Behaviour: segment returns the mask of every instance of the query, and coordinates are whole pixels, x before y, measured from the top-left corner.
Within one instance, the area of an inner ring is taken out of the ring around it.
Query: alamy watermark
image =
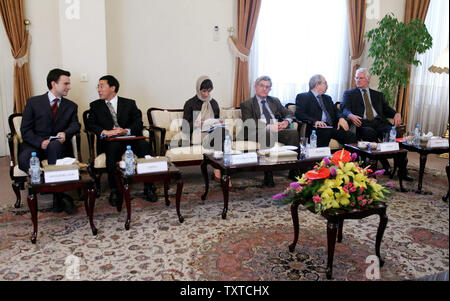
[[[67,20],[79,20],[80,18],[80,10],[81,6],[80,1],[82,0],[65,0],[66,6],[65,12],[65,16]]]
[[[366,278],[369,280],[380,280],[380,264],[379,259],[377,256],[373,255],[366,257],[366,263],[370,264],[368,268],[366,270]]]
[[[69,255],[65,260],[66,270],[65,277],[66,275],[66,280],[72,281],[76,281],[80,280],[80,265],[81,261],[79,257],[73,255]]]

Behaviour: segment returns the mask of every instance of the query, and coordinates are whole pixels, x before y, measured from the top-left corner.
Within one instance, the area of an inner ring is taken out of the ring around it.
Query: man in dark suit
[[[356,128],[356,132],[357,138],[365,141],[378,142],[378,139],[382,140],[385,135],[390,132],[392,126],[396,127],[401,124],[402,120],[401,115],[391,108],[385,100],[383,93],[370,89],[369,87],[371,76],[368,69],[361,68],[356,71],[355,79],[357,88],[345,91],[344,93],[342,105],[344,118],[345,117],[352,121]],[[381,161],[386,173],[390,173],[390,167],[388,161],[385,159]],[[393,126],[386,118],[393,118],[394,123]],[[406,180],[411,180],[410,176],[406,175]]]
[[[268,96],[272,86],[272,82],[269,76],[260,76],[255,83],[255,87],[256,95],[252,98],[241,103],[240,107],[243,120],[245,124],[243,130],[238,136],[246,140],[256,141],[260,143],[261,148],[266,148],[273,147],[276,141],[288,145],[299,146],[299,139],[297,131],[289,127],[293,120],[293,113],[282,105],[279,99],[274,97]],[[264,183],[267,186],[274,186],[272,172],[266,172]],[[292,170],[289,174],[289,178],[295,179],[297,172]]]
[[[350,119],[357,128],[356,132],[358,139],[362,139],[368,141],[376,142],[392,129],[392,125],[386,118],[393,118],[395,128],[402,123],[401,114],[395,112],[386,102],[383,93],[369,89],[370,80],[371,76],[367,68],[361,68],[356,71],[356,75],[355,79],[357,88],[345,91],[343,98],[342,106],[344,117]]]
[[[303,121],[303,120],[311,122],[316,129],[317,135],[317,147],[324,147],[328,146],[331,139],[335,139],[342,144],[357,142],[356,136],[349,130],[349,126],[342,114],[335,106],[330,96],[326,95],[325,93],[328,87],[326,79],[321,75],[314,75],[309,81],[310,92],[298,94],[296,98],[296,118]]]
[[[93,101],[90,105],[90,111],[86,126],[87,129],[95,133],[99,139],[98,150],[106,153],[106,166],[108,174],[108,182],[111,190],[109,200],[110,206],[117,206],[118,194],[115,180],[116,168],[116,163],[120,162],[128,144],[130,145],[135,154],[140,158],[144,157],[150,153],[150,147],[148,142],[144,140],[120,141],[107,141],[107,138],[111,137],[131,135],[134,136],[142,136],[143,125],[142,118],[142,113],[138,109],[134,100],[123,98],[117,95],[120,86],[118,80],[109,74],[100,78],[98,86],[98,92],[100,99]],[[157,200],[156,190],[153,184],[145,183],[145,196],[147,201],[156,202]]]
[[[60,69],[55,69],[50,71],[47,77],[47,84],[49,91],[44,95],[32,97],[28,100],[22,116],[21,130],[23,141],[22,149],[19,155],[19,168],[27,173],[29,169],[29,162],[32,152],[36,152],[37,156],[42,160],[47,159],[49,165],[55,165],[58,158],[60,159],[67,155],[72,156],[72,150],[71,141],[72,137],[80,131],[81,126],[78,120],[77,110],[78,106],[73,102],[65,98],[68,94],[71,88],[70,77],[70,73]],[[70,215],[73,211],[73,200],[67,195],[58,193],[54,195],[53,211],[58,212],[65,211]],[[50,136],[59,136],[59,139],[49,140]]]

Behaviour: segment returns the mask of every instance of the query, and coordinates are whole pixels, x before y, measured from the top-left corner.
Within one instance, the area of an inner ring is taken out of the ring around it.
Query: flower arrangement
[[[292,203],[297,200],[302,199],[306,201],[304,205],[306,208],[314,206],[316,213],[320,215],[323,211],[330,209],[341,209],[349,211],[356,209],[367,208],[371,208],[381,203],[380,200],[385,199],[390,192],[388,189],[377,183],[375,176],[384,173],[384,170],[373,172],[369,167],[363,168],[356,162],[357,154],[352,154],[347,151],[343,150],[335,153],[331,159],[326,157],[312,170],[304,174],[301,178],[297,177],[298,181],[291,183],[283,193],[275,195],[273,199],[285,204]],[[394,187],[390,181],[386,186],[390,188]]]

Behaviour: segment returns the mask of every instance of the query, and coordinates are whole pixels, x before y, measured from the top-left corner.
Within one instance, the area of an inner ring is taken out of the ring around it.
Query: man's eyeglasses
[[[268,85],[258,84],[259,87],[266,89],[271,89],[271,86]]]

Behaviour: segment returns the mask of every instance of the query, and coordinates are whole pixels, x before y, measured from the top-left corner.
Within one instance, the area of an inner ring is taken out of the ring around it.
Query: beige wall
[[[234,61],[227,44],[227,28],[234,25],[234,1],[226,0],[171,0],[159,1],[137,0],[109,0],[107,4],[106,13],[108,56],[108,72],[118,77],[121,84],[120,95],[135,99],[144,113],[150,107],[173,108],[182,108],[185,101],[195,95],[195,84],[198,77],[205,74],[211,77],[215,86],[213,96],[223,108],[232,106],[234,70]],[[220,41],[213,41],[213,27],[219,25]],[[148,123],[145,117],[144,123]]]

